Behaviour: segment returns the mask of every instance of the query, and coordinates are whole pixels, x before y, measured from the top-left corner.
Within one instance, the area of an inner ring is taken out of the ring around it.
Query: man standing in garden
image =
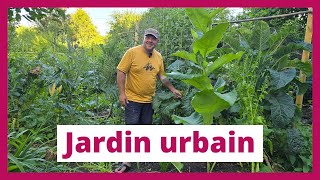
[[[130,48],[124,55],[117,67],[117,83],[119,90],[119,100],[121,105],[125,107],[125,125],[151,125],[153,113],[152,104],[152,99],[155,94],[156,88],[156,81],[158,77],[163,85],[170,89],[176,98],[181,98],[181,94],[170,82],[165,76],[163,60],[161,54],[154,49],[158,44],[160,35],[158,31],[152,28],[150,28],[145,30],[143,43],[141,45]],[[131,167],[131,163],[127,162],[123,162],[114,172],[120,173],[129,171]]]

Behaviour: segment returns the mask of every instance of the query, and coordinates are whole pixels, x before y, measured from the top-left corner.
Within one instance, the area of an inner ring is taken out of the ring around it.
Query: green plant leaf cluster
[[[171,55],[188,60],[199,66],[200,72],[198,73],[191,73],[185,74],[177,72],[166,73],[169,77],[182,80],[183,82],[196,88],[199,90],[193,98],[191,103],[195,111],[203,116],[204,119],[203,124],[213,124],[213,116],[218,114],[232,105],[235,101],[237,96],[235,91],[223,94],[214,91],[212,84],[212,80],[208,77],[212,72],[230,61],[240,59],[244,52],[239,52],[236,54],[229,54],[219,57],[213,61],[209,61],[207,60],[210,53],[214,51],[221,40],[228,26],[228,23],[222,23],[212,28],[211,26],[212,18],[217,14],[223,10],[221,9],[216,9],[210,13],[205,9],[186,9],[186,13],[196,30],[192,30],[192,33],[195,38],[193,45],[192,52],[179,51]],[[220,81],[219,88],[222,88]],[[193,33],[197,31],[201,31],[198,33]],[[198,34],[202,34],[201,38]]]

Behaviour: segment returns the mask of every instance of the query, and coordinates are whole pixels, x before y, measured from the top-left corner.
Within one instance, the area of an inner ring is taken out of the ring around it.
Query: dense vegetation
[[[21,9],[9,9],[8,52],[8,171],[13,172],[112,172],[114,162],[100,163],[56,163],[56,125],[96,125],[123,124],[124,113],[118,102],[118,92],[116,84],[116,66],[127,49],[142,42],[143,30],[149,27],[157,28],[161,34],[161,40],[157,48],[163,55],[168,75],[175,86],[183,92],[183,99],[174,99],[172,94],[158,83],[154,105],[154,124],[259,125],[264,125],[264,163],[235,163],[240,167],[245,167],[252,172],[312,172],[312,125],[311,114],[305,118],[305,113],[312,108],[312,98],[305,99],[302,109],[296,106],[294,100],[296,95],[310,92],[311,86],[298,80],[299,71],[303,71],[309,79],[312,75],[311,60],[303,64],[300,60],[303,49],[312,53],[311,45],[303,43],[306,20],[306,14],[289,18],[231,24],[225,22],[238,18],[251,18],[298,11],[306,9],[246,9],[236,17],[227,9],[207,9],[153,8],[142,14],[137,14],[130,12],[114,13],[109,33],[105,36],[100,35],[86,12],[80,8],[69,16],[64,9],[33,9],[25,8],[26,18],[35,23],[33,27],[20,26],[21,16]],[[184,163],[159,163],[159,168],[154,171],[168,171],[171,166],[177,171],[182,172]],[[214,172],[217,163],[207,162],[207,172]]]

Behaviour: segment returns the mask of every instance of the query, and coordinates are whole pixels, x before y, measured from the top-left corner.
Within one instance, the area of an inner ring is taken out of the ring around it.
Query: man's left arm
[[[158,77],[164,86],[165,86],[173,93],[176,98],[181,98],[182,96],[180,91],[179,91],[174,87],[166,76],[159,74],[158,73]]]

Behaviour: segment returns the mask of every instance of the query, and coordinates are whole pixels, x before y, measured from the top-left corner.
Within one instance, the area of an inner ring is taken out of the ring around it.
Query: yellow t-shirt
[[[152,98],[155,94],[156,86],[157,74],[164,74],[164,69],[163,60],[161,55],[158,51],[154,50],[150,58],[142,45],[141,45],[128,49],[123,57],[117,67],[117,69],[125,73],[126,75],[125,89],[125,93],[128,99],[128,100],[141,103],[152,103]]]

